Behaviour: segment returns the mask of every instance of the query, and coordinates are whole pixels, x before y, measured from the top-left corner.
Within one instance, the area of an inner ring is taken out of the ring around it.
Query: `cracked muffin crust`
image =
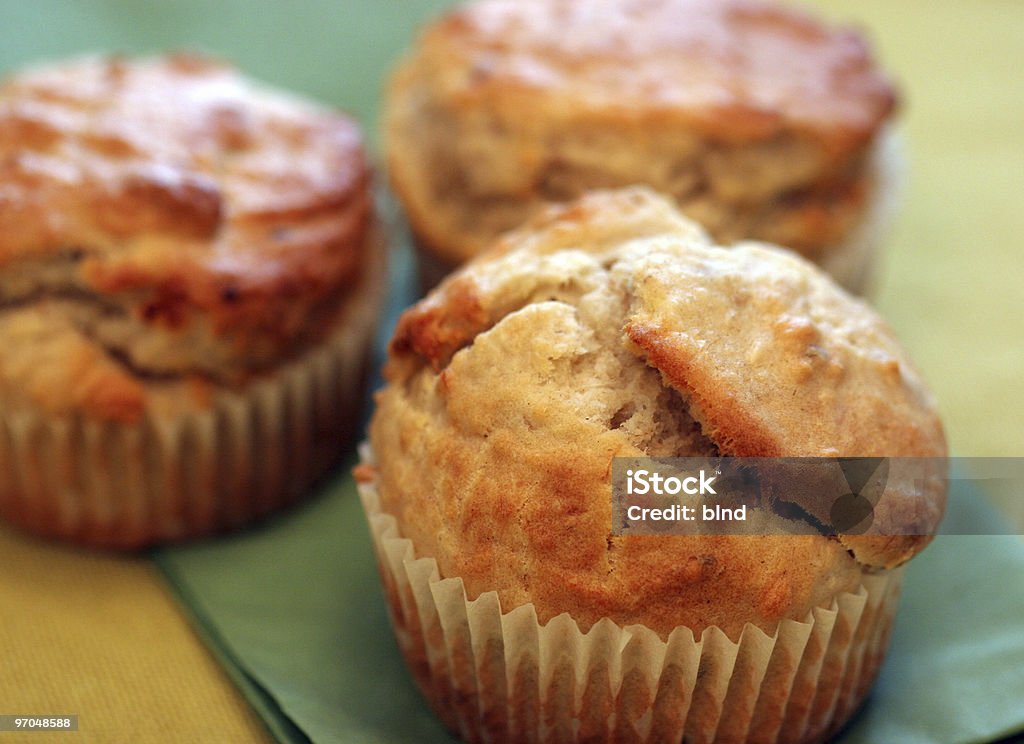
[[[319,465],[297,475],[295,487],[275,477],[258,511],[269,511],[275,491],[292,493],[324,466],[328,449],[338,452],[337,438],[355,414],[347,398],[358,401],[362,353],[370,337],[383,284],[383,249],[376,235],[368,167],[357,125],[344,115],[250,81],[225,64],[198,55],[178,54],[145,59],[94,57],[21,71],[0,82],[0,395],[7,434],[0,436],[0,458],[33,469],[18,452],[28,420],[51,445],[79,450],[85,430],[106,431],[96,442],[131,435],[155,450],[139,455],[161,472],[148,472],[139,488],[157,503],[188,487],[188,498],[216,498],[215,481],[224,486],[224,499],[260,477],[253,469],[273,446],[292,453],[281,429],[301,418],[318,418],[313,430]],[[118,508],[139,495],[109,494],[118,507],[79,508],[103,477],[96,462],[74,460],[54,481],[42,471],[3,476],[0,512],[56,533],[91,534],[97,542],[136,544],[152,539],[180,537],[249,519],[241,505],[230,517],[207,504],[194,519],[176,518],[177,524],[115,528]],[[228,437],[248,453],[235,464],[240,474],[202,474],[179,457],[217,458]],[[331,385],[307,379],[312,366],[329,363],[344,368],[344,378]],[[313,392],[338,409],[329,419],[311,410]],[[199,416],[214,430],[209,435],[187,434]],[[153,444],[156,429],[190,442]],[[45,504],[60,492],[75,511]],[[44,423],[63,426],[59,435]],[[168,475],[180,465],[184,476]]]
[[[620,625],[639,623],[665,637],[678,625],[700,632],[714,625],[735,640],[748,622],[770,634],[784,618],[797,619],[860,585],[865,575],[902,564],[927,544],[944,509],[944,490],[915,494],[913,534],[895,538],[800,536],[612,536],[610,468],[615,456],[945,456],[945,438],[930,394],[886,325],[866,304],[849,296],[810,263],[774,247],[750,243],[720,249],[666,200],[642,188],[595,193],[569,205],[549,209],[453,275],[400,319],[369,433],[376,460],[373,471],[383,508],[420,555],[436,559],[441,577],[462,577],[469,600],[494,589],[505,610],[532,602],[542,624],[567,611],[584,631],[606,617]],[[885,518],[907,519],[899,510]]]
[[[865,264],[891,197],[894,148],[881,142],[897,101],[892,84],[875,66],[864,40],[852,30],[828,27],[800,10],[759,0],[616,0],[596,6],[586,0],[479,0],[462,4],[425,28],[413,50],[398,67],[390,83],[384,120],[390,175],[420,242],[447,261],[456,264],[480,252],[498,233],[515,227],[545,203],[567,201],[590,189],[645,184],[669,195],[722,244],[750,237],[786,246],[826,266],[842,283],[856,288],[865,282]],[[838,262],[832,254],[857,253]]]

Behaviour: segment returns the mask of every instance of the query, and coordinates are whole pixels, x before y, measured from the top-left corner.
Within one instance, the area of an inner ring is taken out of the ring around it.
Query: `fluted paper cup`
[[[148,412],[136,424],[100,421],[76,414],[56,417],[27,405],[0,408],[0,517],[26,530],[86,545],[125,549],[191,538],[240,527],[296,501],[335,462],[354,433],[362,401],[368,353],[385,293],[386,255],[378,245],[366,274],[344,307],[331,336],[301,356],[240,388],[216,388],[206,403],[167,414]]]
[[[417,555],[415,546],[401,535],[395,517],[384,512],[369,469],[363,469],[359,487],[398,644],[421,691],[446,726],[467,742],[686,742],[690,744],[738,742],[791,743],[821,741],[842,727],[865,697],[885,653],[901,589],[902,569],[866,576],[857,592],[838,594],[829,606],[819,607],[800,620],[783,620],[772,634],[747,623],[736,642],[715,626],[696,636],[686,627],[677,627],[666,639],[640,625],[622,627],[605,618],[584,633],[567,612],[542,625],[532,603],[504,610],[495,591],[468,598],[459,577],[441,577],[434,559]]]

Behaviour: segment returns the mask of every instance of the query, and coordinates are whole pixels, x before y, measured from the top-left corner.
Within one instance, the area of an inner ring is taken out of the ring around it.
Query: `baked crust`
[[[585,629],[605,616],[621,624],[641,623],[664,635],[680,624],[696,632],[715,624],[735,639],[747,621],[771,632],[781,618],[799,619],[840,592],[855,590],[865,571],[896,566],[926,546],[944,510],[944,488],[906,496],[912,507],[882,515],[912,533],[895,538],[762,537],[738,536],[663,537],[611,536],[610,467],[616,456],[945,456],[945,439],[930,394],[883,321],[867,305],[843,292],[813,266],[785,251],[756,244],[721,250],[666,200],[642,189],[592,194],[571,205],[550,209],[444,282],[436,291],[404,314],[396,330],[371,432],[382,505],[420,554],[436,558],[443,577],[462,576],[469,596],[496,589],[505,609],[532,601],[543,622],[567,610]]]
[[[368,171],[357,126],[345,116],[255,85],[221,62],[184,54],[151,59],[91,58],[17,73],[0,85],[0,305],[0,340],[17,363],[3,363],[4,387],[18,392],[35,391],[34,403],[87,400],[90,414],[113,419],[133,419],[142,407],[148,382],[170,378],[234,385],[291,357],[325,336],[345,297],[360,279],[373,218]],[[50,363],[72,358],[82,363],[82,379],[120,380],[118,393],[99,397],[70,394]],[[36,344],[43,325],[51,328],[46,345]]]
[[[866,168],[868,154],[897,103],[893,87],[874,65],[863,39],[851,30],[829,28],[797,9],[753,0],[616,0],[596,10],[585,0],[534,3],[511,0],[480,0],[460,6],[423,30],[417,46],[392,77],[385,118],[391,178],[423,243],[451,261],[460,262],[480,251],[497,234],[518,224],[546,201],[566,201],[590,189],[645,183],[671,196],[721,242],[752,238],[770,240],[817,258],[853,230],[874,188]]]
[[[544,95],[545,115],[556,97],[562,97],[562,107],[637,119],[657,115],[684,118],[691,127],[718,141],[744,143],[765,141],[794,129],[805,133],[831,152],[845,152],[863,145],[892,110],[894,97],[890,83],[874,68],[862,37],[848,29],[832,30],[797,8],[753,0],[618,0],[596,8],[584,0],[521,3],[517,0],[480,0],[464,4],[425,31],[422,43],[427,60],[438,64],[436,86],[467,106],[478,98],[521,118],[523,109],[514,107],[533,96]]]

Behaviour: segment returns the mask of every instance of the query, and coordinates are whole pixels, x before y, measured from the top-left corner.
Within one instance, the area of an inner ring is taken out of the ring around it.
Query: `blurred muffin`
[[[226,66],[197,56],[181,55],[150,59],[90,58],[14,74],[0,88],[0,515],[26,529],[86,544],[122,547],[186,538],[239,526],[294,500],[334,461],[356,421],[364,358],[382,295],[385,253],[377,242],[367,166],[357,125],[342,115],[254,85]]]
[[[590,189],[645,184],[671,196],[721,244],[751,237],[789,247],[823,266],[848,288],[862,290],[891,204],[897,149],[884,133],[896,101],[892,85],[876,67],[862,38],[851,30],[830,28],[798,9],[756,0],[612,0],[597,5],[587,0],[480,0],[463,4],[424,29],[415,48],[396,69],[389,88],[384,121],[390,175],[419,243],[449,268],[480,252],[497,234],[517,226],[545,202],[569,200]]]
[[[575,203],[546,211],[459,271],[402,317],[391,344],[386,387],[378,394],[365,465],[357,470],[397,635],[418,685],[446,724],[469,741],[531,741],[553,732],[556,741],[816,741],[839,729],[863,699],[884,654],[899,592],[903,564],[927,544],[944,510],[944,485],[914,492],[886,516],[889,535],[613,536],[610,475],[613,458],[647,456],[945,456],[945,438],[931,396],[887,327],[868,306],[846,294],[814,266],[786,251],[751,243],[722,250],[664,199],[642,189],[595,193]]]

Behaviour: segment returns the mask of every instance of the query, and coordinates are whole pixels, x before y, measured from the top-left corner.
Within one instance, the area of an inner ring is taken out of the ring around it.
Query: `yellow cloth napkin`
[[[79,714],[79,733],[0,733],[0,744],[62,742],[165,744],[173,742],[270,742],[262,724],[227,679],[223,671],[197,639],[147,559],[114,557],[59,547],[0,528],[0,714]]]

